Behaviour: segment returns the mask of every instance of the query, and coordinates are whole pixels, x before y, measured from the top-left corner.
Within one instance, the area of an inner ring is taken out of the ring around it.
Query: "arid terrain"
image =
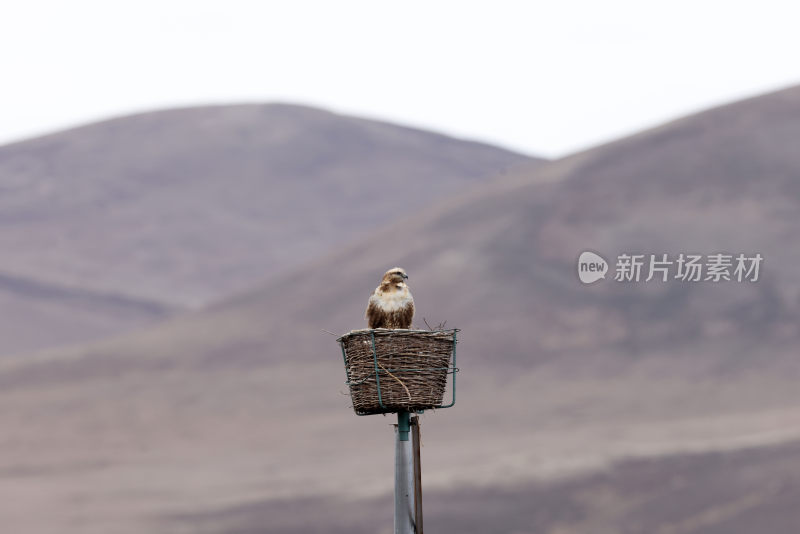
[[[138,284],[129,268],[114,261],[114,246],[94,258],[65,254],[65,265],[86,270],[86,280],[60,278],[57,267],[34,269],[42,243],[35,244],[0,269],[86,290],[165,305],[145,328],[133,321],[111,338],[7,356],[0,365],[0,459],[0,519],[11,531],[31,533],[125,533],[390,532],[393,436],[390,417],[355,418],[349,407],[339,349],[332,334],[363,327],[365,301],[386,268],[403,265],[417,303],[417,326],[441,323],[461,328],[457,405],[422,417],[426,523],[431,532],[576,533],[792,533],[799,527],[797,454],[800,437],[799,340],[800,262],[800,89],[794,88],[714,109],[549,163],[495,149],[413,132],[436,162],[435,138],[458,152],[447,160],[484,162],[450,166],[446,187],[428,189],[413,168],[398,166],[392,183],[365,189],[366,177],[403,159],[377,161],[364,175],[349,170],[360,152],[374,155],[374,130],[367,128],[340,172],[361,195],[338,214],[318,214],[332,195],[347,195],[344,183],[296,185],[308,172],[299,167],[291,184],[267,187],[275,206],[308,214],[303,218],[270,211],[270,224],[290,225],[286,238],[305,242],[305,252],[287,250],[285,262],[270,272],[247,244],[240,264],[228,240],[260,239],[259,227],[219,234],[218,254],[186,244],[183,217],[172,227],[164,206],[148,239],[168,235],[182,260],[145,240],[143,251],[171,266],[212,261],[202,276],[169,267]],[[621,253],[760,253],[765,258],[758,282],[616,282],[611,277],[587,287],[577,281],[576,260],[583,250],[594,250],[611,260]],[[250,213],[256,188],[222,195],[219,169],[207,172],[202,195],[225,197],[223,211]],[[313,124],[309,134],[323,146],[332,138],[349,148],[352,130],[331,132]],[[357,205],[383,204],[368,222],[347,220]],[[2,230],[6,240],[20,239],[28,229]],[[309,234],[308,226],[324,219],[325,232]],[[206,201],[198,220],[217,215]],[[143,204],[123,203],[132,218]],[[221,135],[217,141],[234,151],[236,143]],[[231,284],[217,282],[222,272],[230,272]],[[272,163],[292,143],[267,156]],[[314,162],[317,145],[302,150]],[[153,191],[153,203],[172,199]],[[106,264],[110,275],[92,282]],[[0,148],[0,170],[10,157]],[[122,137],[141,140],[142,131]],[[104,190],[114,190],[112,173]]]
[[[343,116],[311,108],[278,104],[205,107],[161,111],[114,119],[0,148],[0,248],[5,251],[0,266],[0,356],[92,340],[127,331],[247,290],[368,233],[407,212],[417,210],[474,183],[486,182],[521,163],[536,163],[534,159],[489,146],[404,127]]]

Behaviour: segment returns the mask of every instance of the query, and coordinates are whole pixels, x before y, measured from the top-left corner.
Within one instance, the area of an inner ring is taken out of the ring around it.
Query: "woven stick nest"
[[[353,331],[338,339],[342,348],[353,407],[357,414],[362,415],[403,411],[416,411],[441,407],[449,373],[458,371],[451,367],[451,359],[455,351],[457,329],[445,330],[405,330],[371,329]]]

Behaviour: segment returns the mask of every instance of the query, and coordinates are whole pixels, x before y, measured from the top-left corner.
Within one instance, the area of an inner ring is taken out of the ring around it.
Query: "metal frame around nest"
[[[455,327],[454,329],[431,330],[404,330],[403,332],[411,333],[452,332],[453,347],[452,350],[452,365],[448,367],[414,368],[384,369],[385,373],[404,372],[422,372],[438,370],[445,370],[447,375],[452,375],[452,398],[451,403],[433,407],[430,409],[440,409],[452,407],[456,401],[456,374],[460,371],[456,366],[457,333],[461,330]],[[383,403],[381,391],[378,361],[375,344],[375,328],[369,330],[372,351],[379,405],[385,412],[378,413],[395,413],[396,411],[386,407]],[[349,375],[349,368],[343,340],[346,336],[358,332],[366,332],[367,330],[354,331],[338,338],[341,350],[345,367],[348,389],[352,384]],[[360,413],[356,411],[357,416],[377,415],[377,413]],[[423,413],[425,410],[415,410],[415,413]]]

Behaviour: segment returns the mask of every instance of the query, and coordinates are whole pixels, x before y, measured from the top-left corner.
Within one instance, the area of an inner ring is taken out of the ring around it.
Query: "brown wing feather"
[[[369,300],[365,314],[365,318],[368,322],[368,328],[381,328],[385,327],[386,315],[380,308],[376,301],[374,293]]]
[[[397,324],[396,328],[408,329],[411,328],[413,318],[414,314],[414,305],[413,301],[406,306],[397,312]]]

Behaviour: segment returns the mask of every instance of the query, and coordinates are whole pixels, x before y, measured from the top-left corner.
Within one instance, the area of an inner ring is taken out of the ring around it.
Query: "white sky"
[[[800,2],[683,1],[443,1],[265,1],[139,0],[132,2],[77,0],[19,0],[0,6],[0,144],[99,119],[150,109],[210,103],[285,101],[310,104],[342,112],[383,119],[495,143],[529,153],[553,157],[606,141],[693,111],[800,82]]]

